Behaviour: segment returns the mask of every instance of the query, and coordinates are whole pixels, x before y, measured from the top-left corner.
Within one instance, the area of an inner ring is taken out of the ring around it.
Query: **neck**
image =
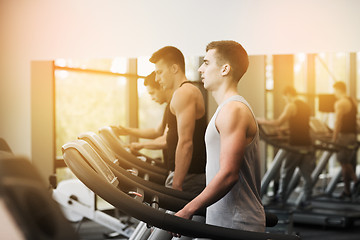
[[[290,97],[289,102],[294,102],[297,98],[298,97]]]
[[[344,93],[342,94],[340,94],[339,98],[346,98],[348,96]]]
[[[168,104],[171,100],[173,93],[173,91],[169,89],[170,90],[164,90],[166,91],[165,94],[166,101]]]
[[[187,81],[187,79],[185,75],[181,76],[180,76],[174,79],[173,89],[172,90],[174,91],[179,88],[182,83],[186,81]]]
[[[223,84],[216,90],[212,92],[212,94],[214,98],[218,105],[219,105],[223,102],[230,97],[235,96],[233,95],[238,95],[237,86],[236,84],[227,85]]]

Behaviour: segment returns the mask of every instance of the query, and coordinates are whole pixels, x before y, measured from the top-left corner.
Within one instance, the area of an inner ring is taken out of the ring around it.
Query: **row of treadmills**
[[[135,228],[128,232],[130,227],[118,225],[119,229],[113,228],[114,231],[118,231],[131,240],[145,239],[158,240],[173,239],[171,232],[182,234],[181,239],[286,239],[300,239],[298,235],[292,234],[275,233],[270,231],[264,232],[251,232],[209,225],[204,223],[205,209],[198,212],[196,216],[191,220],[182,219],[173,215],[191,200],[196,196],[193,194],[164,187],[164,183],[168,173],[159,161],[143,156],[136,156],[127,150],[117,133],[115,127],[102,127],[98,133],[88,132],[80,134],[78,139],[65,144],[62,149],[64,161],[78,179],[83,183],[93,192],[123,213],[140,221]],[[266,223],[269,230],[277,224],[278,217],[272,213],[266,212]],[[54,198],[66,208],[72,208],[64,201],[56,194],[61,188],[60,184],[54,191]],[[70,196],[72,202],[76,199]]]
[[[79,139],[66,143],[63,147],[63,153],[64,161],[78,179],[62,180],[54,189],[50,189],[28,159],[14,155],[1,138],[0,159],[0,189],[1,239],[34,239],[38,240],[59,239],[80,239],[75,228],[69,221],[77,221],[81,218],[88,218],[112,230],[121,236],[121,239],[140,240],[150,239],[163,240],[173,238],[171,232],[182,234],[181,239],[251,239],[255,240],[266,239],[294,240],[301,239],[298,235],[268,232],[251,232],[209,225],[204,223],[205,210],[199,211],[192,220],[183,219],[172,215],[196,196],[189,193],[177,191],[163,186],[167,173],[159,161],[142,156],[135,156],[125,149],[115,129],[108,127],[100,129],[99,134],[89,132],[79,135]],[[95,194],[110,203],[115,209],[129,217],[139,220],[134,226],[131,220],[126,221],[115,214],[109,214],[96,209]],[[277,225],[278,217],[267,211],[266,218],[266,224],[269,230]]]
[[[326,227],[351,227],[355,221],[360,220],[360,199],[359,192],[353,195],[351,199],[340,199],[337,192],[342,186],[342,176],[340,167],[330,178],[320,178],[321,175],[326,175],[329,162],[332,157],[340,148],[347,148],[353,152],[352,159],[353,166],[356,170],[358,144],[351,146],[344,146],[330,142],[331,130],[325,123],[313,117],[310,121],[310,125],[314,142],[313,146],[308,149],[303,149],[293,148],[287,144],[287,137],[283,135],[279,135],[276,129],[266,126],[260,126],[261,138],[268,144],[274,146],[277,150],[275,157],[264,176],[262,180],[261,195],[263,199],[267,199],[267,192],[271,181],[275,180],[279,173],[282,162],[288,152],[295,151],[306,155],[308,151],[316,150],[317,164],[311,176],[312,177],[313,193],[310,206],[302,209],[299,205],[302,198],[301,188],[297,188],[300,184],[301,174],[297,168],[290,182],[286,193],[287,199],[287,204],[279,206],[270,202],[266,207],[267,210],[280,215],[286,215],[288,224],[296,223],[320,225]],[[287,226],[286,230],[291,232],[291,226]]]
[[[76,221],[85,217],[105,226],[126,239],[135,240],[159,240],[172,239],[171,232],[180,233],[183,239],[280,239],[289,240],[301,238],[291,231],[277,231],[282,221],[345,227],[351,226],[354,221],[360,219],[360,210],[359,197],[344,201],[332,197],[338,186],[341,179],[341,172],[335,174],[324,188],[323,194],[314,195],[311,209],[299,209],[298,205],[301,198],[301,191],[296,190],[301,178],[297,170],[288,188],[289,204],[283,209],[270,206],[266,208],[267,231],[263,233],[238,230],[204,224],[205,209],[201,211],[191,220],[182,219],[172,215],[196,196],[190,193],[177,191],[163,186],[168,173],[161,161],[139,154],[133,154],[126,148],[114,127],[102,127],[98,133],[88,132],[80,134],[76,140],[66,143],[62,148],[64,161],[77,178],[60,182],[52,192],[51,198],[48,190],[29,161],[13,156],[9,150],[0,149],[0,199],[14,214],[14,218],[21,230],[22,239],[79,239],[73,228],[68,226],[63,215],[69,220]],[[318,186],[319,176],[324,172],[332,155],[341,147],[353,147],[355,166],[357,146],[338,146],[327,144],[326,137],[329,133],[329,129],[316,119],[311,119],[311,125],[318,139],[314,147],[317,151],[318,161],[312,176],[314,186]],[[261,138],[278,149],[276,156],[262,180],[261,194],[265,199],[269,184],[278,174],[282,161],[288,151],[299,151],[287,145],[283,139],[274,134],[274,130],[261,126]],[[125,221],[117,216],[111,215],[97,209],[95,201],[96,195],[108,202],[118,211],[127,216],[139,220],[133,225],[129,219]],[[286,219],[282,219],[284,211]]]

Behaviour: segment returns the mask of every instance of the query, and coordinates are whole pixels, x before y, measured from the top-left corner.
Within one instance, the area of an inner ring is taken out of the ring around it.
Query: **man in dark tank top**
[[[140,138],[148,139],[152,139],[151,141],[141,142],[132,142],[129,146],[132,151],[139,151],[142,149],[147,149],[156,150],[161,149],[163,152],[163,160],[165,165],[167,165],[167,155],[166,132],[167,124],[166,117],[169,106],[169,102],[171,98],[171,94],[170,91],[164,90],[155,79],[156,74],[153,72],[144,78],[144,85],[145,85],[149,94],[153,100],[161,105],[166,104],[163,118],[161,122],[157,127],[153,128],[142,128],[144,129],[137,128],[127,127],[119,125],[116,132],[119,135],[125,135],[134,136]]]
[[[204,136],[207,123],[205,111],[205,103],[200,89],[186,79],[185,72],[185,62],[184,57],[180,50],[172,46],[167,46],[158,50],[151,56],[150,61],[155,64],[156,79],[163,88],[172,92],[172,97],[169,104],[169,108],[166,114],[166,120],[168,125],[167,140],[168,167],[171,171],[166,181],[165,186],[178,190],[192,192],[198,194],[205,188],[205,172],[206,154]]]
[[[204,137],[207,124],[206,115],[201,118],[196,120],[195,123],[195,127],[193,135],[193,152],[192,159],[201,159],[201,161],[195,160],[191,162],[188,172],[190,174],[200,174],[204,173],[205,165],[205,146]],[[167,108],[166,117],[168,126],[168,130],[166,140],[168,146],[167,150],[168,158],[168,168],[171,172],[175,170],[175,156],[178,139],[178,133],[176,116]],[[186,84],[195,84],[190,81],[184,81],[180,86],[180,87]]]
[[[333,86],[336,99],[335,106],[334,105],[335,113],[335,122],[332,140],[337,143],[346,146],[356,146],[357,136],[357,125],[356,121],[357,109],[356,102],[352,99],[346,94],[346,86],[344,82],[338,81]],[[350,185],[351,181],[355,181],[353,193],[358,192],[358,188],[360,187],[360,182],[357,178],[352,162],[353,156],[355,150],[349,149],[341,149],[336,155],[338,160],[341,165],[344,184],[344,189],[339,198],[350,198],[351,194]]]
[[[300,149],[306,149],[307,154],[303,154],[299,152],[288,152],[285,159],[281,165],[279,192],[275,199],[281,201],[284,205],[286,202],[286,194],[287,188],[296,167],[298,166],[304,179],[304,185],[303,189],[304,195],[299,207],[304,207],[308,205],[311,197],[312,189],[312,185],[311,174],[315,166],[315,161],[314,152],[311,150],[312,142],[310,135],[310,129],[309,122],[311,113],[309,105],[305,102],[297,97],[297,91],[292,87],[289,86],[284,89],[283,94],[286,101],[286,105],[282,113],[277,119],[273,120],[258,119],[258,123],[260,124],[276,126],[280,126],[285,123],[288,123],[289,127],[289,145]]]

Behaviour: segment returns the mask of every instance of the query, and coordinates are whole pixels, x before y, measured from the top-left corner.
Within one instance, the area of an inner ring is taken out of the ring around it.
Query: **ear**
[[[179,70],[179,66],[176,64],[172,64],[171,66],[171,70],[173,73],[177,73]]]
[[[222,67],[221,75],[222,74],[224,76],[229,74],[231,68],[229,64],[224,64]]]

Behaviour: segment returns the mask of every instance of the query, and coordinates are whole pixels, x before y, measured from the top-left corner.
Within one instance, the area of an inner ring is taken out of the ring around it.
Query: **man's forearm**
[[[259,124],[271,126],[277,126],[279,125],[278,120],[273,120],[263,119],[259,119],[258,122]]]
[[[152,139],[158,137],[159,137],[159,135],[155,130],[150,128],[148,129],[131,128],[127,128],[127,130],[128,134],[136,137],[143,138]]]
[[[189,218],[193,215],[197,213],[200,209],[207,207],[216,202],[228,193],[234,185],[238,179],[238,175],[236,173],[235,175],[223,174],[220,171],[204,190],[195,198],[190,202],[179,212],[175,215],[182,217]]]
[[[336,126],[335,125],[332,137],[332,141],[335,142],[336,141],[338,137],[339,131],[338,129],[340,129]]]
[[[156,139],[152,141],[144,142],[142,144],[142,148],[150,149],[155,150],[162,149],[166,149],[167,145],[166,144],[166,140],[165,142],[161,140]]]
[[[341,117],[339,116],[337,116],[335,120],[334,128],[333,131],[332,140],[335,142],[337,139],[340,131],[341,121]]]
[[[182,188],[183,182],[188,172],[191,163],[193,150],[193,146],[192,142],[185,143],[179,142],[178,142],[175,159],[175,168],[173,182],[173,188],[178,190],[182,190]]]

